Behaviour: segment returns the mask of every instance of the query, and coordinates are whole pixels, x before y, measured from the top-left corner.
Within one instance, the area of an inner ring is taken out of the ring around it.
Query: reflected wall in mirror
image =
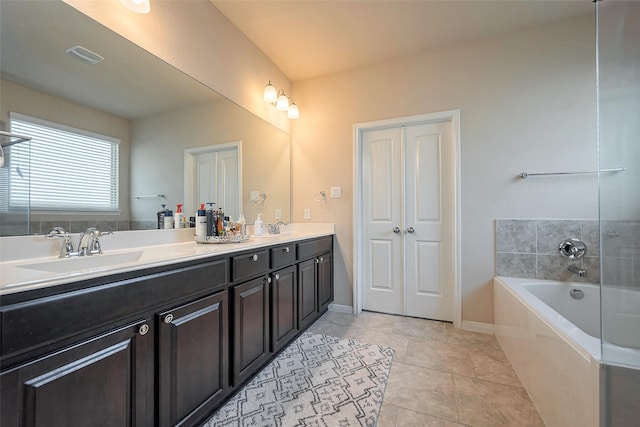
[[[88,17],[63,2],[0,1],[0,67],[0,124],[3,130],[10,130],[10,113],[14,112],[119,139],[119,208],[117,212],[41,210],[31,206],[30,219],[28,209],[13,208],[9,202],[10,185],[0,186],[0,235],[12,235],[46,233],[55,224],[76,233],[92,225],[111,230],[155,228],[157,212],[163,203],[175,211],[176,203],[186,203],[185,150],[237,142],[241,146],[238,206],[250,224],[260,212],[266,222],[275,222],[275,210],[280,210],[284,221],[290,221],[290,139],[288,135]],[[65,49],[79,44],[104,57],[104,61],[91,66],[65,54]],[[200,202],[217,202],[217,200],[200,200],[196,194],[184,209],[186,217],[193,216]],[[252,190],[268,197],[258,204],[249,200]],[[11,170],[10,151],[4,168]],[[133,197],[160,195],[165,197]],[[192,173],[198,173],[197,165]],[[227,191],[224,187],[217,192]]]

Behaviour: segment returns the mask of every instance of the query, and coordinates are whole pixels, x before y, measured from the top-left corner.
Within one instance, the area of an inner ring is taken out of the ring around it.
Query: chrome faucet
[[[587,277],[588,273],[586,270],[574,264],[570,264],[572,265],[569,265],[568,270],[573,273],[578,275],[581,279]]]
[[[280,227],[281,225],[285,226],[288,224],[282,221],[279,221],[278,223],[272,224],[269,225],[269,233],[272,234],[280,234]]]
[[[86,256],[96,254],[102,254],[101,246],[100,244],[99,237],[104,236],[102,235],[112,234],[112,232],[102,232],[93,227],[90,227],[85,230],[81,236],[80,241],[78,247],[78,256]]]
[[[61,248],[59,258],[67,258],[77,256],[84,256],[96,254],[102,254],[99,238],[104,235],[112,234],[112,232],[102,232],[93,227],[87,228],[82,234],[78,246],[78,250],[74,251],[70,235],[61,227],[54,227],[49,231],[45,237],[50,238],[64,238],[64,242]]]

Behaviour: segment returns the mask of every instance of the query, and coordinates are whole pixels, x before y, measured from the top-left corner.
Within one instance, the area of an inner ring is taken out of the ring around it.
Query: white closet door
[[[363,134],[363,218],[364,222],[363,233],[363,309],[398,314],[404,314],[403,262],[402,257],[402,207],[403,202],[402,191],[402,129],[389,129],[368,131]]]
[[[454,309],[454,209],[453,152],[451,121],[367,131],[362,136],[363,176],[363,309],[440,320],[453,321]]]
[[[215,208],[222,207],[226,215],[236,220],[239,215],[239,197],[240,193],[239,186],[239,174],[238,149],[234,149],[214,150],[200,153],[195,156],[195,165],[194,172],[196,175],[193,181],[195,186],[194,193],[199,203],[216,202]]]
[[[453,271],[453,199],[453,184],[451,167],[452,161],[451,122],[440,122],[406,127],[405,133],[405,206],[404,237],[406,314],[410,316],[453,321],[453,300],[454,294]]]

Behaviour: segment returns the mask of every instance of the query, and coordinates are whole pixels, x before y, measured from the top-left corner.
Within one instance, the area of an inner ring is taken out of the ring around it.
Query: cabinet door
[[[234,385],[248,378],[260,368],[268,359],[270,355],[269,324],[269,283],[272,279],[265,277],[261,277],[232,288],[233,292],[234,323],[232,329],[234,334],[233,349],[233,363]]]
[[[299,263],[298,286],[298,301],[299,323],[299,329],[303,329],[315,320],[317,312],[317,271],[316,258]]]
[[[0,387],[2,392],[0,424],[4,427],[27,426],[67,427],[72,426],[140,426],[153,425],[153,375],[153,336],[144,320],[111,331],[52,354],[37,359],[5,372],[0,377]]]
[[[298,331],[297,288],[297,276],[295,267],[293,266],[278,271],[272,274],[273,280],[271,286],[271,304],[272,328],[271,332],[272,342],[272,351],[277,351],[290,341],[294,337]]]
[[[318,257],[318,290],[319,312],[321,313],[327,310],[330,303],[333,302],[334,297],[333,284],[332,257],[332,253],[327,253]]]
[[[228,319],[227,290],[163,312],[158,315],[158,388],[159,392],[158,413],[160,426],[171,426],[181,424],[190,425],[206,416],[226,395],[229,389],[228,370]]]

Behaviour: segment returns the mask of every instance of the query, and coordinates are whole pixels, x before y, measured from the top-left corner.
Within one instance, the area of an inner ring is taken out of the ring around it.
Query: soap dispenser
[[[258,214],[257,218],[254,224],[254,235],[257,236],[261,236],[262,234],[262,228],[263,222],[261,218],[262,216],[262,214]]]
[[[182,210],[182,208],[183,204],[177,204],[177,207],[175,215],[174,220],[175,223],[174,228],[178,229],[179,228],[185,228],[184,217]]]

